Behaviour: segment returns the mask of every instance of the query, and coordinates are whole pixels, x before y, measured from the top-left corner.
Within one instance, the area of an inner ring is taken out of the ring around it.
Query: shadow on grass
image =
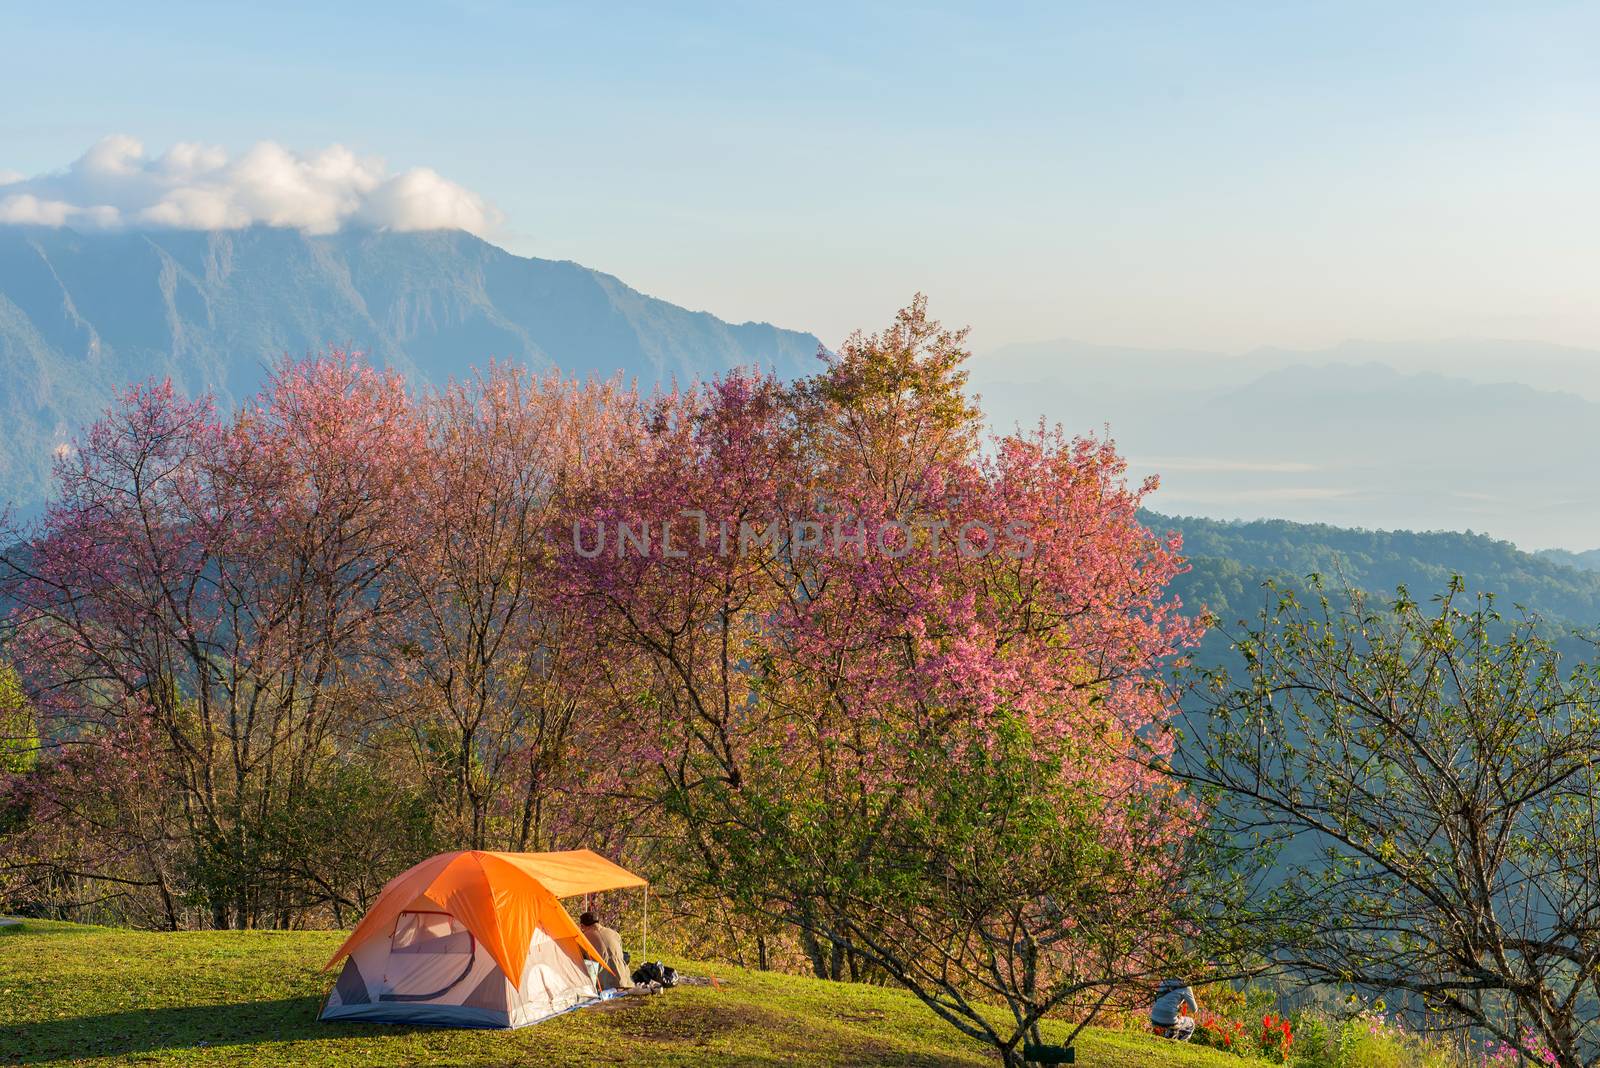
[[[407,1026],[317,1022],[316,1017],[323,999],[317,995],[267,1001],[152,1008],[29,1022],[0,1027],[0,1064],[32,1064],[70,1057],[123,1057],[164,1051],[199,1050],[365,1034],[401,1035],[420,1029]]]
[[[260,1060],[304,1059],[305,1051],[269,1053],[271,1045],[345,1037],[384,1038],[453,1029],[386,1024],[316,1021],[322,998],[308,996],[267,1001],[152,1008],[0,1026],[0,1066],[38,1064],[89,1058],[115,1060],[173,1055],[184,1064],[192,1057],[236,1047],[260,1046]],[[664,1044],[660,1051],[645,1057],[640,1063],[778,1068],[794,1062],[785,1050],[754,1049],[730,1055],[697,1048],[695,1039],[704,1037],[704,1022],[697,1017],[652,1029],[644,1036]],[[939,1055],[908,1055],[865,1041],[838,1063],[926,1068],[944,1068],[957,1062]],[[339,1063],[388,1064],[369,1049]],[[619,1005],[600,1017],[612,1025],[631,1014]],[[562,1064],[590,1062],[593,1053],[548,1061]],[[490,1037],[506,1035],[507,1031],[457,1031],[456,1033]],[[754,1032],[762,1043],[794,1036]],[[516,1050],[500,1051],[523,1063]],[[811,1045],[801,1039],[797,1044],[803,1050]]]

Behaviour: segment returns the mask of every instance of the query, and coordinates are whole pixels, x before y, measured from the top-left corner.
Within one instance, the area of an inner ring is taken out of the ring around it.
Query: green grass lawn
[[[0,1064],[361,1065],[725,1065],[974,1066],[998,1063],[903,992],[673,960],[687,974],[717,977],[720,986],[677,987],[657,997],[628,999],[574,1012],[518,1031],[497,1032],[318,1023],[314,1018],[334,977],[319,970],[340,939],[338,932],[232,932],[150,933],[27,920],[0,930]],[[1202,1049],[1178,1047],[1144,1035],[1096,1030],[1079,1037],[1079,1063],[1117,1068],[1239,1067],[1244,1062]]]

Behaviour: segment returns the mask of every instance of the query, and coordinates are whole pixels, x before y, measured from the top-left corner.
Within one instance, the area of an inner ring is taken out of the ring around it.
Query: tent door
[[[378,1000],[384,1002],[423,1002],[436,1000],[466,979],[473,969],[476,955],[476,941],[472,934],[445,913],[406,912],[397,917],[384,979],[389,989],[379,994]]]

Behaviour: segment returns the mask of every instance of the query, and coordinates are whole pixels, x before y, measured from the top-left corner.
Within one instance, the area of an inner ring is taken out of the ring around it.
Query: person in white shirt
[[[1152,1024],[1163,1037],[1180,1041],[1188,1041],[1194,1034],[1198,1006],[1194,993],[1186,981],[1178,979],[1168,979],[1163,981],[1157,991],[1150,1018]]]

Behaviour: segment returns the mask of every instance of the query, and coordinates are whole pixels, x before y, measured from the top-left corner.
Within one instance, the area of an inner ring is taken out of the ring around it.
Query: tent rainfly
[[[345,1019],[511,1029],[533,1023],[593,1001],[598,996],[583,959],[601,960],[558,899],[629,887],[648,887],[648,882],[587,849],[550,853],[450,852],[427,859],[392,879],[324,969],[345,959],[345,965],[319,1016],[324,1020]]]

